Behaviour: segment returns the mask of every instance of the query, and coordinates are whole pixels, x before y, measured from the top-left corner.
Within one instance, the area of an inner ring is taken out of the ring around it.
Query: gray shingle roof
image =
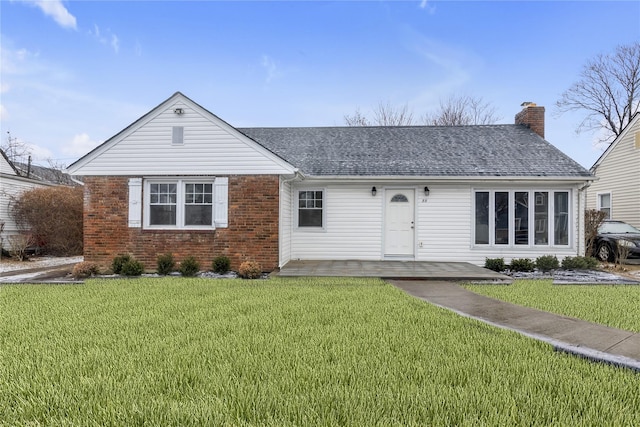
[[[314,176],[454,176],[573,177],[590,177],[591,173],[525,126],[521,125],[479,125],[475,126],[412,126],[390,127],[323,127],[301,128],[242,128],[238,130],[300,169],[304,174]]]

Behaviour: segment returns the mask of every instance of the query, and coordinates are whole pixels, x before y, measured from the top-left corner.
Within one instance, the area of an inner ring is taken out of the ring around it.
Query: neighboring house
[[[15,162],[13,165],[21,176],[30,178],[35,180],[52,184],[55,184],[67,186],[75,186],[82,185],[82,183],[76,179],[64,172],[63,168],[47,167],[30,164],[26,164],[19,162]]]
[[[10,214],[12,200],[24,192],[31,189],[52,186],[53,184],[34,179],[21,176],[20,172],[7,157],[4,151],[0,150],[0,223],[4,222],[4,228],[0,236],[0,243],[3,249],[10,250],[9,243],[10,236],[19,234],[21,230],[18,227]]]
[[[546,254],[571,257],[583,252],[584,189],[593,178],[588,171],[544,140],[544,108],[529,103],[516,117],[517,124],[443,127],[421,126],[382,127],[235,128],[179,92],[67,168],[71,174],[82,176],[85,185],[84,238],[85,260],[108,266],[117,254],[129,253],[153,270],[158,255],[170,252],[179,260],[188,255],[196,256],[206,268],[217,255],[228,255],[236,269],[243,260],[259,261],[265,270],[272,270],[294,259],[465,261],[483,265],[487,257],[534,258]]]
[[[637,113],[619,135],[609,146],[589,170],[597,177],[597,181],[593,182],[587,191],[587,208],[601,210],[607,213],[607,218],[624,221],[640,229],[640,113]]]

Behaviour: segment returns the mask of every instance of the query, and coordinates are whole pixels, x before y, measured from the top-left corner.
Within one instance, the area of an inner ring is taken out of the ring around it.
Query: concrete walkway
[[[453,311],[461,315],[479,320],[503,328],[515,331],[530,337],[550,343],[555,349],[578,355],[587,359],[600,361],[640,371],[640,334],[608,327],[581,320],[508,303],[473,293],[452,282],[416,280],[389,280],[389,282],[413,296],[433,304]]]
[[[65,276],[71,272],[76,263],[77,262],[67,263],[48,266],[0,272],[0,284],[5,283],[25,283],[23,282],[36,283],[44,282],[51,283],[57,283],[62,282],[59,280],[51,281],[51,279],[58,279]]]

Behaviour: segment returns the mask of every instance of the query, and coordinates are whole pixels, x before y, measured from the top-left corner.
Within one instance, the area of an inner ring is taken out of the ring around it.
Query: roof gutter
[[[486,181],[491,182],[496,181],[509,182],[526,181],[543,182],[547,181],[566,182],[584,182],[589,183],[595,181],[597,178],[593,176],[586,177],[582,176],[571,177],[565,176],[474,176],[399,176],[395,175],[379,176],[352,176],[330,175],[324,175],[318,176],[314,175],[312,176],[305,176],[304,179],[318,181],[324,180],[329,181],[369,182],[373,180],[378,181],[422,181],[426,180],[435,181],[462,182],[471,182]]]
[[[306,179],[306,176],[301,172],[300,172],[298,168],[294,168],[293,172],[293,176],[291,178],[285,179],[281,182],[284,184],[294,181],[299,180],[297,181],[302,181]]]

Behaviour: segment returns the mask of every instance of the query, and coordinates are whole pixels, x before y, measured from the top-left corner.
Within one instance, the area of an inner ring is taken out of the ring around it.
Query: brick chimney
[[[520,105],[524,108],[515,116],[515,124],[520,124],[525,125],[544,139],[545,125],[545,108],[537,105],[532,102],[525,102]]]

